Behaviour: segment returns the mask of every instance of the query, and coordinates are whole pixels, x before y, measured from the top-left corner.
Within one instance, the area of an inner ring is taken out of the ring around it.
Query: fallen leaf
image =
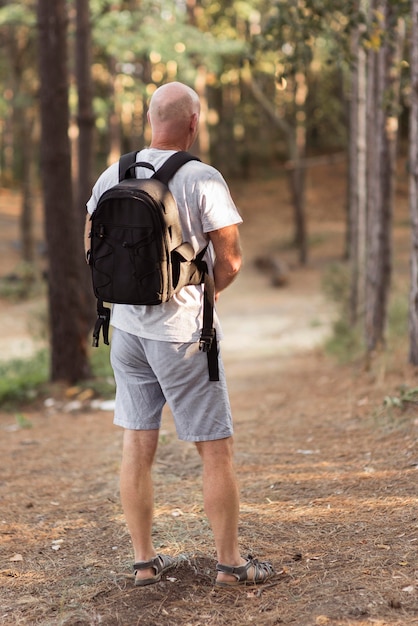
[[[66,397],[71,398],[72,398],[80,393],[81,391],[80,387],[74,386],[73,387],[69,387],[65,392]]]
[[[82,402],[89,400],[93,397],[94,397],[94,392],[92,389],[88,388],[81,392],[78,396],[78,400]]]

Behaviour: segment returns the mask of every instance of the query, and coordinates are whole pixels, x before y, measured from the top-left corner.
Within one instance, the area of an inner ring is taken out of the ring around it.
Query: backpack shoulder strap
[[[189,161],[193,160],[200,161],[199,158],[185,151],[179,151],[170,156],[161,167],[157,171],[152,177],[162,182],[167,185],[169,181],[174,175],[180,167]]]
[[[138,151],[132,151],[121,156],[119,162],[119,182],[127,178],[133,178],[132,173],[129,168],[136,160],[136,155]]]

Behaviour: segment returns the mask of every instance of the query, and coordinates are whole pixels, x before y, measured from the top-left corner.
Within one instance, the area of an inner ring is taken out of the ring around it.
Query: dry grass
[[[202,510],[199,461],[193,447],[178,442],[168,417],[155,471],[157,503],[154,536],[158,549],[179,556],[179,565],[163,583],[144,589],[133,588],[130,546],[118,500],[117,487],[120,435],[111,424],[109,414],[83,412],[72,416],[31,413],[32,430],[4,432],[1,445],[3,472],[0,494],[3,503],[1,624],[83,625],[140,624],[182,625],[259,623],[263,624],[402,625],[418,623],[416,550],[418,535],[416,422],[414,415],[377,422],[370,414],[380,395],[374,384],[350,380],[352,394],[341,394],[335,370],[328,362],[311,358],[302,369],[301,358],[288,363],[288,375],[293,382],[290,390],[285,378],[275,383],[280,389],[286,387],[287,405],[279,414],[272,405],[269,419],[258,420],[257,398],[264,398],[263,415],[267,414],[270,383],[255,377],[246,412],[236,412],[236,454],[242,494],[241,536],[242,550],[273,561],[279,573],[276,579],[264,587],[217,591],[213,585],[215,562],[211,534]],[[356,400],[357,412],[348,411],[343,396]],[[322,417],[318,409],[325,397],[329,398],[327,415]],[[318,374],[325,380],[318,397],[314,392]],[[298,389],[301,384],[309,393],[309,402],[301,400]],[[1,415],[1,426],[7,426],[9,416]],[[235,404],[239,407],[243,399],[239,391]],[[366,392],[370,402],[362,404]]]

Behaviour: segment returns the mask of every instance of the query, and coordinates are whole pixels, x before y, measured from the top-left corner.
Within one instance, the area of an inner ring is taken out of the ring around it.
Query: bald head
[[[152,130],[152,147],[184,149],[188,149],[196,137],[200,110],[199,98],[196,92],[188,86],[178,82],[172,82],[159,87],[154,93],[150,102],[148,115]]]

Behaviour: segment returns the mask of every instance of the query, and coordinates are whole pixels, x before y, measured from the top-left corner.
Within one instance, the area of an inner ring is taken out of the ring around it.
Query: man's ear
[[[190,130],[194,132],[198,127],[199,121],[199,117],[197,113],[193,113],[191,117],[190,128]]]

